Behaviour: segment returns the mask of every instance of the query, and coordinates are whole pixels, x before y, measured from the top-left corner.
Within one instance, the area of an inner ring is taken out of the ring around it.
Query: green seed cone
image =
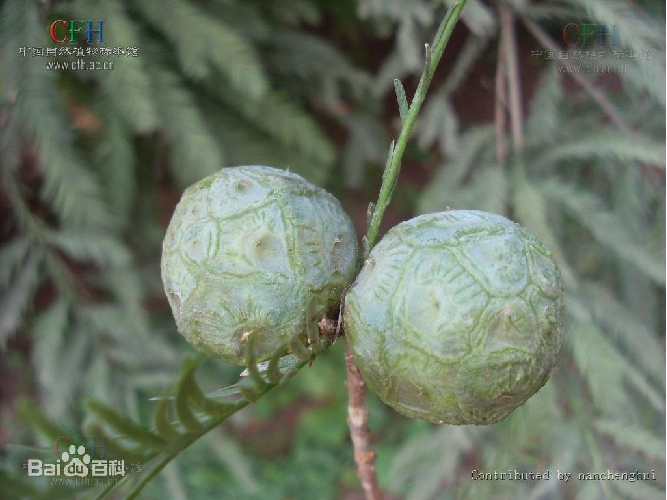
[[[246,339],[251,332],[260,332],[257,339],[258,360],[267,359],[293,337],[307,343],[307,322],[316,322],[329,310],[337,306],[342,290],[354,279],[358,248],[353,226],[337,200],[332,195],[290,172],[263,166],[244,166],[224,169],[186,189],[173,215],[164,240],[161,264],[163,285],[180,333],[196,348],[231,363],[244,364]]]
[[[344,314],[345,333],[356,362],[369,386],[387,404],[406,416],[436,423],[463,424],[491,424],[503,419],[545,385],[556,363],[562,340],[563,287],[559,271],[549,251],[525,229],[503,217],[478,211],[448,211],[414,218],[391,229],[373,250],[346,298]]]

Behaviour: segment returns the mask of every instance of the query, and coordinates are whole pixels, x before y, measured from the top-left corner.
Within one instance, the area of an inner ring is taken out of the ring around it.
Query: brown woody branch
[[[521,95],[520,80],[518,65],[518,56],[516,44],[515,29],[515,19],[514,14],[510,8],[503,3],[499,6],[501,29],[501,43],[504,62],[509,90],[509,99],[510,121],[512,134],[513,148],[514,152],[521,151],[523,144],[523,125]]]
[[[507,152],[505,132],[507,119],[507,94],[504,55],[503,38],[501,37],[499,42],[498,59],[495,78],[495,124],[496,146],[496,157],[499,165],[505,164],[507,156]]]
[[[347,418],[354,450],[354,455],[358,474],[367,500],[381,500],[382,496],[380,490],[375,467],[375,455],[372,449],[370,432],[368,426],[368,411],[366,403],[366,385],[350,351],[346,340],[346,351],[345,358],[346,362],[347,378],[346,384],[349,395]]]

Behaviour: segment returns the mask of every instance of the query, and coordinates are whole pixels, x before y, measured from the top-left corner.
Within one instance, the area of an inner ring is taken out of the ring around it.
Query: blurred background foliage
[[[449,1],[439,0],[227,0],[65,1],[3,0],[0,9],[0,154],[1,180],[0,316],[2,487],[10,497],[72,498],[75,492],[27,480],[20,463],[53,447],[18,417],[22,399],[32,400],[53,420],[70,429],[82,429],[88,419],[82,401],[93,395],[146,425],[156,403],[148,400],[177,378],[181,359],[194,353],[177,333],[160,284],[159,267],[161,240],[175,203],[186,186],[224,166],[260,163],[293,170],[337,194],[363,233],[366,205],[376,198],[387,146],[398,127],[392,81],[401,78],[410,94],[422,69],[423,44],[430,39]],[[391,498],[422,499],[460,498],[533,499],[664,498],[665,480],[665,3],[635,0],[508,0],[501,5],[517,19],[518,74],[524,114],[522,150],[498,159],[498,149],[512,149],[507,136],[494,128],[495,77],[499,56],[499,4],[489,1],[469,0],[424,105],[383,230],[413,215],[452,208],[480,209],[503,214],[526,226],[554,251],[566,283],[566,326],[562,363],[546,386],[502,423],[486,427],[434,426],[400,416],[368,396],[381,485]],[[361,498],[345,420],[344,361],[338,344],[290,382],[239,413],[180,455],[142,494],[142,498],[318,499]],[[20,57],[18,47],[48,47],[48,27],[54,19],[102,19],[107,46],[138,46],[140,56],[118,59],[113,71],[68,72],[47,70],[44,57]],[[546,42],[563,49],[561,30],[570,21],[615,24],[623,50],[650,51],[650,58],[610,58],[604,64],[628,66],[624,73],[576,76],[559,72],[559,62],[532,56]],[[471,481],[471,469],[592,472],[656,470],[657,482]],[[241,369],[209,360],[198,370],[201,385],[212,391],[235,381]]]

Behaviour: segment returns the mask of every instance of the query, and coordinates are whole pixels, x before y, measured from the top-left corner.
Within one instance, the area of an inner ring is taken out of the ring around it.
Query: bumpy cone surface
[[[369,386],[389,405],[404,415],[437,423],[462,424],[491,424],[503,419],[544,385],[557,361],[562,337],[563,288],[560,273],[549,251],[525,229],[501,216],[478,211],[449,211],[417,217],[394,227],[372,251],[356,282],[346,296],[344,316],[345,333],[356,362]]]
[[[354,278],[357,255],[357,244],[353,226],[337,200],[327,192],[314,186],[296,174],[264,166],[248,166],[224,169],[186,189],[176,208],[165,237],[161,264],[163,284],[180,332],[192,345],[209,354],[236,364],[244,364],[246,337],[253,332],[260,332],[256,338],[259,359],[267,358],[293,336],[307,342],[306,321],[317,322],[328,309],[336,306],[343,290]]]

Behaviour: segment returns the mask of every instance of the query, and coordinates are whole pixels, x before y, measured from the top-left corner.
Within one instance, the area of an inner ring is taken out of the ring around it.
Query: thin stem
[[[422,75],[399,134],[390,162],[384,176],[377,203],[373,212],[367,237],[368,251],[372,249],[377,240],[380,224],[386,209],[390,203],[394,187],[400,171],[402,158],[409,139],[433,76],[456,23],[467,0],[459,0],[449,9],[441,24],[432,48],[427,48],[427,53],[430,53]]]
[[[515,32],[515,20],[513,12],[502,2],[499,7],[501,23],[501,34],[503,51],[509,89],[509,104],[513,146],[514,153],[522,149],[523,144],[521,90],[520,89],[520,79],[518,67],[518,59]]]
[[[131,500],[136,498],[146,485],[158,474],[180,453],[201,437],[219,425],[232,414],[240,410],[249,404],[249,401],[244,399],[238,402],[232,411],[228,414],[213,419],[199,432],[185,435],[178,445],[160,457],[158,463],[145,475],[141,479],[132,489],[128,494],[125,500]],[[263,395],[276,385],[270,385],[261,394]],[[307,364],[304,361],[303,365]]]
[[[432,46],[426,45],[425,66],[416,91],[406,114],[405,111],[405,98],[400,82],[396,83],[402,126],[395,146],[390,147],[389,156],[384,173],[377,204],[369,207],[370,221],[365,239],[364,259],[376,243],[382,218],[391,200],[400,171],[402,158],[435,71],[456,23],[467,0],[457,0],[448,11],[439,28]],[[366,385],[346,342],[346,364],[347,378],[346,385],[349,393],[348,412],[348,421],[358,475],[365,493],[367,500],[378,500],[382,498],[375,468],[375,455],[372,449],[370,432],[368,426],[368,411],[366,401]]]
[[[507,155],[506,140],[505,135],[507,112],[507,94],[503,44],[503,40],[501,36],[499,43],[498,58],[495,80],[495,122],[496,144],[496,155],[499,165],[503,165],[506,161]]]
[[[169,463],[180,453],[207,433],[219,425],[230,416],[243,408],[249,404],[248,400],[242,399],[227,413],[213,418],[202,427],[199,431],[186,434],[182,436],[178,439],[177,444],[164,453],[159,453],[149,458],[151,460],[154,458],[158,460],[151,470],[141,478],[128,493],[126,500],[134,499],[153,478]],[[103,489],[92,500],[103,500],[110,491],[114,490],[123,483],[127,483],[130,476],[125,476],[120,482]],[[276,385],[270,385],[260,394],[263,395]],[[304,361],[299,367],[305,366],[308,361]]]

